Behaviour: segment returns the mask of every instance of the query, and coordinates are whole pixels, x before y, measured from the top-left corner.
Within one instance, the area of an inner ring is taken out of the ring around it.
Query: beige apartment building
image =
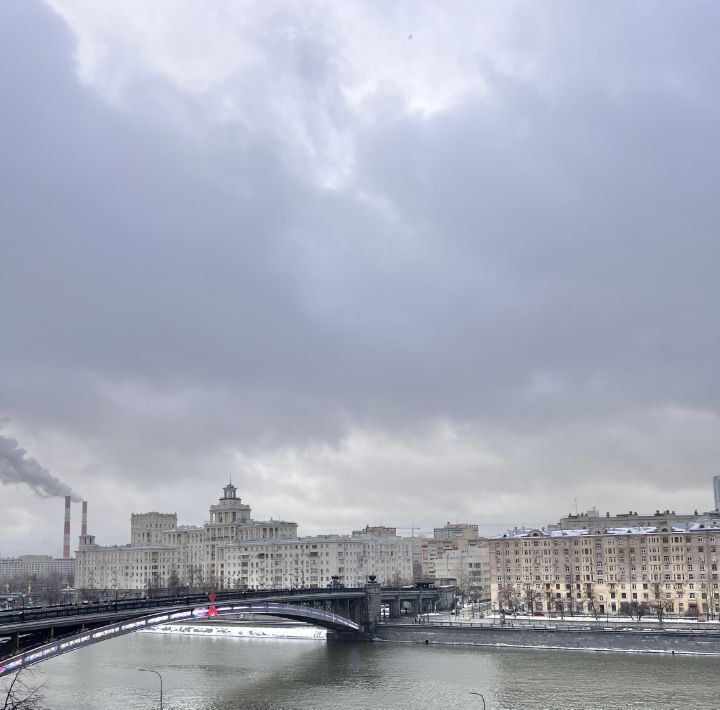
[[[677,527],[687,527],[694,524],[703,524],[710,527],[715,523],[720,524],[720,512],[716,511],[700,513],[696,510],[692,513],[678,513],[667,509],[663,511],[657,510],[653,513],[646,514],[633,511],[611,515],[609,511],[602,515],[596,510],[591,510],[569,515],[560,519],[558,523],[549,525],[549,529],[571,530],[576,529],[645,527],[660,527],[664,526]]]
[[[250,507],[237,496],[236,489],[231,483],[223,489],[223,497],[210,507],[208,521],[201,526],[178,526],[176,514],[154,512],[131,514],[130,545],[99,546],[92,534],[81,535],[76,558],[76,587],[83,589],[124,590],[147,590],[174,585],[196,587],[202,585],[220,589],[237,588],[259,589],[328,586],[334,577],[347,586],[362,585],[372,573],[385,585],[412,583],[416,539],[398,537],[393,528],[366,528],[349,536],[332,535],[308,538],[297,537],[297,523],[277,520],[252,520]]]
[[[715,615],[720,609],[720,596],[718,586],[717,551],[720,544],[720,525],[693,524],[686,527],[664,526],[521,531],[490,539],[491,593],[493,608],[521,608],[529,612],[559,612],[612,614],[626,612],[634,604],[661,605],[666,613]]]
[[[446,550],[441,558],[435,561],[436,580],[454,580],[462,594],[466,594],[473,600],[488,600],[491,596],[491,577],[489,544],[487,538],[480,538],[468,541],[457,549]]]
[[[423,578],[433,579],[440,583],[456,583],[461,593],[475,599],[489,599],[491,579],[488,540],[478,536],[478,525],[448,522],[444,527],[434,529],[434,535],[432,539],[423,540],[421,544],[421,556]]]
[[[477,524],[459,523],[453,523],[447,522],[445,526],[438,528],[434,528],[433,537],[436,540],[472,540],[479,538],[479,530]]]

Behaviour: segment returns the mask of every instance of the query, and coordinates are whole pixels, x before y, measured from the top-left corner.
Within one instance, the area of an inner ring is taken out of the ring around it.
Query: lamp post
[[[139,671],[144,672],[148,672],[155,673],[159,677],[160,681],[160,697],[159,710],[163,710],[163,682],[161,674],[157,671],[152,669],[138,668]]]
[[[481,693],[473,691],[469,691],[470,694],[479,696],[482,700],[483,704],[483,710],[486,710],[486,705],[484,697]]]

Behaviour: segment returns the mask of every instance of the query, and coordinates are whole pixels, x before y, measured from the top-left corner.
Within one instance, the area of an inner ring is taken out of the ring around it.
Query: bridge
[[[206,595],[188,595],[180,597],[166,597],[28,609],[0,612],[0,639],[6,639],[0,647],[0,676],[69,651],[155,625],[189,620],[207,615],[211,606]],[[383,589],[373,580],[362,587],[349,588],[337,587],[322,589],[266,590],[216,593],[212,608],[217,617],[243,613],[264,614],[303,621],[326,628],[330,631],[329,638],[341,640],[372,640],[383,603],[388,603],[392,616],[399,615],[404,604],[414,613],[430,612],[437,604],[447,600],[447,590],[439,590],[427,585],[389,589]]]

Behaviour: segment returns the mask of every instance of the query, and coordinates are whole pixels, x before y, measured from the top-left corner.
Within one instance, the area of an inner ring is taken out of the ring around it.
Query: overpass
[[[6,640],[0,646],[0,675],[75,649],[157,624],[189,620],[208,612],[210,604],[206,595],[187,595],[179,597],[166,597],[28,609],[0,612],[0,640]],[[404,603],[415,613],[430,611],[448,592],[424,586],[383,589],[373,579],[363,587],[350,588],[336,587],[319,589],[267,590],[216,593],[213,604],[218,616],[243,613],[265,614],[303,621],[328,628],[332,639],[370,640],[374,634],[382,603],[386,603],[400,615],[400,608]]]

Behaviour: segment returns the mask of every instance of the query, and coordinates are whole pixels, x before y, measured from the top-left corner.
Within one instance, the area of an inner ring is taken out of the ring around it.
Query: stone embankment
[[[377,626],[376,639],[385,641],[429,644],[468,645],[490,647],[505,647],[648,653],[720,655],[720,631],[707,629],[671,628],[640,628],[593,625],[584,626],[540,625],[516,625],[438,624],[428,623],[422,624],[384,623]]]

